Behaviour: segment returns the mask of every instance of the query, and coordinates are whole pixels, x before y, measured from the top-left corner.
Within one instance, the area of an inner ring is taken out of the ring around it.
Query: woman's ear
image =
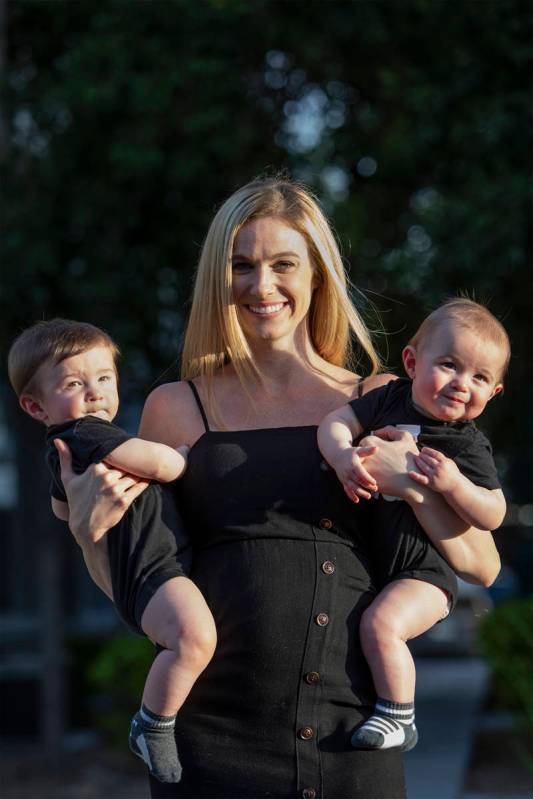
[[[41,422],[46,422],[49,416],[36,398],[29,394],[22,394],[19,398],[19,403],[22,409],[33,418]]]
[[[405,370],[408,376],[413,379],[415,375],[416,363],[416,351],[415,347],[411,345],[407,345],[402,352],[402,358]]]

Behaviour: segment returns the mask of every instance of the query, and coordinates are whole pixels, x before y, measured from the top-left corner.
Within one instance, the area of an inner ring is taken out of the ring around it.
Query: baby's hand
[[[452,491],[456,486],[461,477],[461,474],[455,462],[438,451],[427,447],[423,447],[419,455],[414,458],[416,464],[421,473],[414,471],[409,471],[409,476],[418,483],[429,486],[434,490],[440,493],[444,493]]]
[[[358,503],[360,498],[370,499],[371,493],[377,492],[378,488],[374,479],[366,470],[363,465],[364,459],[376,452],[377,447],[371,446],[369,447],[353,447],[343,450],[331,465],[334,469],[347,495],[353,502]]]

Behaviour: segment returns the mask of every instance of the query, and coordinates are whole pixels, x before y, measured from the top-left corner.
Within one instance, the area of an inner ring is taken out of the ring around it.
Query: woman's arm
[[[442,498],[426,486],[413,483],[408,474],[415,466],[414,458],[419,454],[411,434],[389,427],[379,431],[379,436],[368,436],[360,443],[364,446],[377,446],[377,452],[368,458],[365,464],[383,493],[400,497],[409,503],[418,520],[433,543],[460,577],[469,582],[488,586],[495,580],[500,568],[500,559],[491,533],[473,528],[457,516]]]

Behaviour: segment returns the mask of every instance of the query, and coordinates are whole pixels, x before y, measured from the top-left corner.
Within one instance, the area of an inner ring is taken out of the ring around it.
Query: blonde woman
[[[364,508],[351,504],[315,445],[317,425],[327,413],[390,378],[379,374],[379,363],[366,328],[349,300],[342,262],[328,223],[310,193],[287,180],[266,179],[252,182],[234,193],[218,211],[209,229],[200,260],[183,355],[183,381],[158,387],[146,401],[140,432],[143,437],[173,446],[190,446],[189,466],[176,491],[195,551],[192,578],[203,593],[215,619],[219,640],[214,657],[178,714],[176,736],[184,773],[180,784],[151,783],[153,797],[200,799],[289,799],[397,799],[404,796],[404,781],[399,751],[354,751],[349,740],[354,725],[372,713],[376,695],[358,640],[359,620],[376,593],[366,552]],[[461,575],[472,582],[491,583],[500,565],[491,535],[467,528],[433,492],[413,484],[405,472],[416,446],[407,433],[395,441],[371,441],[366,463],[382,491],[408,500],[433,542]],[[144,486],[128,476],[98,465],[80,477],[72,477],[63,452],[72,528],[94,577],[109,588],[105,548],[90,543],[121,514]],[[370,375],[363,382],[353,370],[361,353],[371,365]]]

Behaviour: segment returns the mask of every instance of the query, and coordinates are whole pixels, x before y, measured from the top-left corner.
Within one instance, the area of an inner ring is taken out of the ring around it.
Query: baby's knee
[[[209,611],[200,618],[191,619],[182,624],[178,632],[176,644],[181,657],[198,670],[203,670],[213,657],[217,642],[217,634],[214,621]]]
[[[360,624],[360,635],[363,645],[377,647],[381,648],[388,645],[393,640],[397,637],[394,621],[389,614],[382,612],[379,607],[372,604],[365,611],[362,616]]]

